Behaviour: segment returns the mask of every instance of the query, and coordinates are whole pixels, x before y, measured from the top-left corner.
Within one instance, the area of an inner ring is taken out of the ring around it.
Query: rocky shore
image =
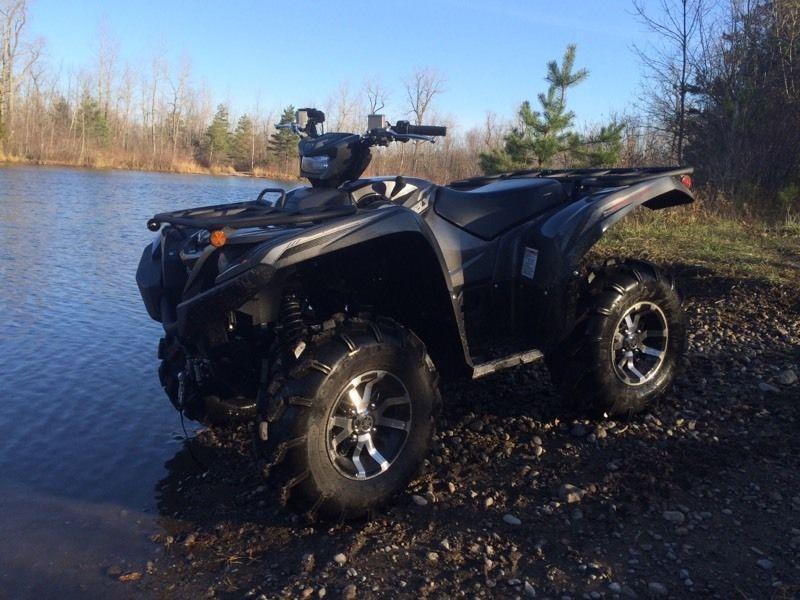
[[[443,389],[445,407],[433,451],[422,473],[395,503],[366,521],[312,526],[280,509],[251,462],[248,432],[224,433],[205,430],[168,463],[169,474],[158,488],[163,531],[153,536],[153,559],[133,573],[106,567],[130,591],[173,597],[271,598],[474,597],[531,598],[793,598],[800,595],[800,303],[796,290],[718,277],[712,273],[675,267],[685,296],[691,335],[685,368],[673,389],[653,411],[630,420],[591,422],[564,414],[543,366],[520,369]]]

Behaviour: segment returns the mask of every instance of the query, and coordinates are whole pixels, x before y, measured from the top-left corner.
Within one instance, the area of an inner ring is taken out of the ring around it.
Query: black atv
[[[323,133],[324,114],[314,109],[302,109],[290,127],[299,135],[300,171],[313,185],[290,190],[265,189],[256,200],[159,214],[148,222],[149,229],[160,232],[143,253],[136,279],[149,315],[163,324],[165,334],[159,345],[160,379],[174,406],[191,418],[208,423],[253,420],[258,451],[285,504],[314,516],[358,516],[404,488],[427,454],[440,404],[439,376],[476,378],[544,358],[566,401],[579,410],[604,416],[640,412],[669,386],[679,364],[686,336],[681,304],[671,279],[647,262],[628,260],[586,266],[585,254],[608,228],[642,204],[653,210],[692,202],[690,168],[532,170],[457,181],[445,186],[406,176],[359,179],[370,161],[370,148],[394,142],[427,141],[446,134],[444,127],[387,124],[382,116],[372,115],[367,134]]]

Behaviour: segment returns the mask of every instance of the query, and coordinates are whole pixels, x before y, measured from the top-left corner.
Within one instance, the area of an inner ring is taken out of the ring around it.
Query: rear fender
[[[539,251],[534,281],[535,297],[546,343],[556,343],[572,326],[581,262],[588,251],[610,227],[642,205],[655,210],[694,202],[692,192],[675,177],[662,177],[619,189],[612,189],[585,197],[550,214],[533,228],[527,245]]]

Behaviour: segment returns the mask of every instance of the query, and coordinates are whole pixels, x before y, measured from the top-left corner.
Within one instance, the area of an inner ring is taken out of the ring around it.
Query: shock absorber
[[[305,325],[300,301],[295,293],[286,293],[281,306],[280,317],[281,328],[280,337],[285,348],[290,348],[300,340],[305,332]]]

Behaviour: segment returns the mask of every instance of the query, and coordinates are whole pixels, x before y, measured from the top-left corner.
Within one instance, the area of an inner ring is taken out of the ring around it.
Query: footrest
[[[521,365],[532,363],[542,358],[543,354],[540,350],[536,349],[526,351],[499,358],[488,362],[477,364],[473,367],[473,373],[472,378],[476,379],[493,373],[502,370]]]

